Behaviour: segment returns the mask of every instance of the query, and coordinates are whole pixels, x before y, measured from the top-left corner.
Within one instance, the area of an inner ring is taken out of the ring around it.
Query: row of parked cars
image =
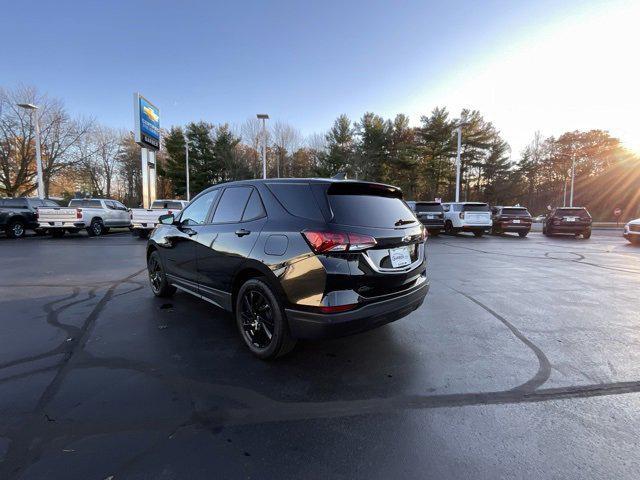
[[[183,210],[189,202],[181,200],[155,200],[149,209],[140,208],[130,209],[117,200],[94,198],[72,199],[66,208],[52,200],[27,197],[0,199],[0,226],[11,239],[24,236],[27,230],[33,230],[38,234],[49,234],[55,237],[62,237],[66,232],[75,233],[84,230],[91,236],[98,236],[109,232],[110,228],[128,228],[137,236],[146,239],[157,224],[160,216]],[[568,234],[587,239],[591,236],[592,219],[585,207],[556,207],[549,215],[534,219],[524,206],[490,206],[486,203],[476,202],[458,202],[408,201],[407,203],[421,223],[426,226],[430,234],[470,232],[477,236],[486,234],[516,233],[521,237],[527,236],[534,221],[541,221],[543,225],[542,231],[544,235]],[[632,243],[640,245],[640,218],[625,224],[623,236]]]
[[[66,233],[77,233],[84,229],[89,236],[99,236],[108,233],[111,228],[128,228],[136,235],[146,239],[158,223],[159,216],[182,210],[188,202],[180,200],[155,200],[149,209],[130,209],[117,200],[96,198],[72,199],[66,208],[52,200],[27,197],[0,199],[0,226],[9,238],[19,238],[24,236],[27,230],[32,230],[40,235],[49,234],[55,237],[61,237]]]
[[[479,237],[486,233],[499,234],[511,232],[516,233],[521,237],[526,237],[531,230],[533,218],[526,208],[521,206],[498,206],[490,207],[487,203],[473,202],[450,202],[446,203],[423,201],[412,201],[407,202],[418,218],[427,228],[431,235],[437,235],[442,232],[449,234],[456,234],[460,232],[470,232]],[[542,230],[544,235],[568,234],[587,239],[591,237],[592,218],[585,207],[557,207],[542,219],[543,226]],[[635,243],[640,240],[640,219],[630,222],[625,227],[625,238]]]

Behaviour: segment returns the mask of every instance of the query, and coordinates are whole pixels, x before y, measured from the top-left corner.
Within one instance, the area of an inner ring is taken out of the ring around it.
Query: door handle
[[[251,232],[248,230],[244,229],[240,229],[235,232],[235,234],[239,237],[243,237],[241,236],[249,235]]]

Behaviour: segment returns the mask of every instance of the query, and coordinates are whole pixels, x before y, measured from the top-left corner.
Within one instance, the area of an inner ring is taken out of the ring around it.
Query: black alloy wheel
[[[160,259],[158,252],[152,252],[147,261],[147,266],[149,278],[152,290],[155,296],[162,297],[168,297],[174,294],[177,288],[168,284]]]
[[[257,278],[251,278],[240,289],[237,296],[235,312],[238,329],[245,343],[254,354],[262,359],[272,359],[287,353],[295,346],[295,340],[291,338],[281,305],[278,299],[266,282]]]
[[[22,238],[25,234],[25,225],[21,221],[17,220],[11,223],[8,228],[6,233],[9,238]]]

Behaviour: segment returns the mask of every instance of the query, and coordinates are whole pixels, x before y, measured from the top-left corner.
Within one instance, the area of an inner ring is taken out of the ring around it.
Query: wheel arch
[[[232,297],[231,301],[232,309],[235,310],[237,295],[241,287],[248,279],[261,277],[265,279],[267,283],[272,289],[274,293],[278,296],[281,301],[286,302],[286,295],[278,280],[271,270],[263,264],[259,262],[247,262],[240,267],[234,276],[231,285],[231,291]]]

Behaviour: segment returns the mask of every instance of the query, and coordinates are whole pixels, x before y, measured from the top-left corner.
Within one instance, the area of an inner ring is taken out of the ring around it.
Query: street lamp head
[[[269,119],[269,115],[267,114],[257,114],[257,118],[260,119]]]
[[[38,106],[35,105],[30,103],[20,103],[16,105],[18,106],[29,110],[33,110],[38,109]]]

